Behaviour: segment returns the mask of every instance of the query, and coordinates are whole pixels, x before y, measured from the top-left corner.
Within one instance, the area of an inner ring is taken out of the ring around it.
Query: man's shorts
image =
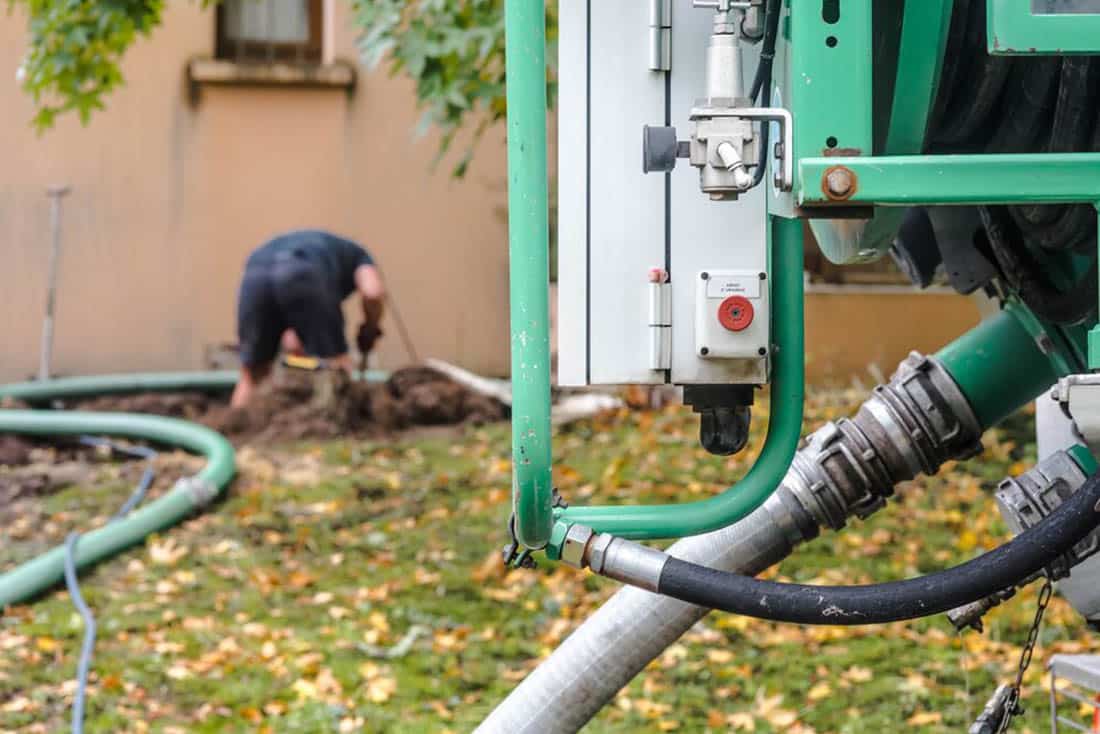
[[[330,291],[320,265],[298,256],[292,251],[278,253],[272,262],[249,265],[245,270],[238,296],[238,334],[241,364],[251,367],[273,362],[279,351],[282,334],[287,329],[295,330],[308,356],[330,358],[347,354],[344,320],[338,295]]]

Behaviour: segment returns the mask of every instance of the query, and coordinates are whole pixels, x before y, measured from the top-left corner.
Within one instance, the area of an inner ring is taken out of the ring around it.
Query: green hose
[[[0,432],[42,436],[100,434],[147,440],[188,450],[206,457],[208,464],[194,477],[181,480],[169,493],[123,519],[82,535],[78,548],[76,562],[77,568],[85,568],[141,542],[149,534],[174,525],[211,502],[223,491],[235,474],[235,452],[228,440],[213,430],[183,420],[149,415],[64,411],[0,410]],[[64,547],[58,547],[0,576],[0,607],[26,601],[60,583],[64,574]]]
[[[730,525],[752,512],[771,495],[785,476],[800,438],[804,395],[803,248],[802,221],[772,217],[773,311],[773,335],[776,346],[773,356],[773,379],[771,389],[771,413],[765,443],[757,460],[743,479],[722,493],[706,500],[673,505],[572,507],[560,511],[547,554],[557,554],[570,524],[581,524],[599,532],[632,539],[674,538],[704,533]]]
[[[83,399],[106,395],[134,394],[148,392],[188,392],[227,393],[233,390],[238,380],[238,372],[234,370],[215,371],[190,371],[95,375],[31,381],[0,385],[0,400],[7,398],[33,404],[45,403],[55,400]],[[376,369],[356,374],[357,380],[382,381],[388,377],[388,373]]]

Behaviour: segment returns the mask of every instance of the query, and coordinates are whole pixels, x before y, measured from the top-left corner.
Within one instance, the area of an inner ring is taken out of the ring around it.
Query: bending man
[[[247,402],[260,382],[270,373],[281,346],[288,353],[319,358],[329,365],[351,370],[352,366],[345,335],[342,301],[355,292],[361,301],[364,320],[358,331],[357,346],[364,357],[382,334],[379,325],[383,310],[384,286],[370,253],[356,243],[321,230],[300,230],[277,236],[253,251],[247,260],[238,296],[238,336],[240,348],[241,374],[232,398],[232,406],[239,407]]]

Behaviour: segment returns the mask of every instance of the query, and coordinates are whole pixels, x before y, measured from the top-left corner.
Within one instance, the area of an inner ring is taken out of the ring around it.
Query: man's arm
[[[365,323],[376,326],[380,323],[383,311],[385,296],[385,287],[378,269],[374,266],[364,264],[357,267],[354,273],[356,288],[362,303]]]
[[[379,326],[384,310],[385,289],[379,270],[373,265],[363,264],[356,268],[354,275],[356,286],[363,307],[364,321],[358,330],[356,340],[361,357],[363,367],[365,369],[367,356],[372,350],[382,333]]]

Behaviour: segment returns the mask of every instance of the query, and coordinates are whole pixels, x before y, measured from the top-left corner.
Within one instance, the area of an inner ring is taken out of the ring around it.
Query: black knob
[[[676,128],[667,126],[653,126],[645,125],[643,129],[643,169],[644,173],[657,172],[670,172],[675,168],[678,150]]]

